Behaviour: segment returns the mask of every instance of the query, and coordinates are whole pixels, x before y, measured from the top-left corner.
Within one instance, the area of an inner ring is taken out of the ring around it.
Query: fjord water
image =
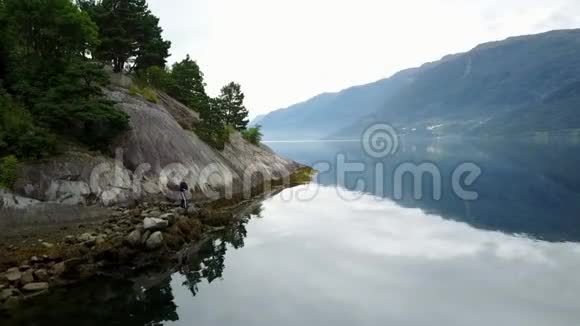
[[[319,175],[313,184],[284,190],[242,213],[239,222],[213,241],[205,244],[199,254],[185,266],[146,289],[123,282],[97,282],[53,296],[26,313],[24,320],[45,323],[141,325],[145,324],[190,325],[521,325],[576,325],[580,317],[580,172],[580,143],[573,141],[445,142],[402,143],[397,154],[378,159],[369,158],[358,142],[269,143],[276,152],[306,164],[331,167]],[[414,199],[411,181],[403,179],[403,199],[394,199],[393,171],[403,162],[436,164],[442,176],[442,197],[433,199],[431,180],[424,178],[423,199]],[[463,200],[451,189],[451,174],[458,165],[467,162],[475,163],[483,172],[475,183],[465,188],[478,193],[478,200]],[[366,170],[339,176],[336,160],[339,153],[348,161],[364,163]],[[383,181],[377,181],[376,163],[383,163]]]

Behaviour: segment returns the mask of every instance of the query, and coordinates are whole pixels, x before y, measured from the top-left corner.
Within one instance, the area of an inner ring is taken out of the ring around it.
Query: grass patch
[[[231,135],[236,131],[231,125],[226,125],[220,128],[209,128],[201,124],[197,124],[194,128],[194,133],[201,139],[208,144],[214,148],[220,151],[224,149],[226,144],[230,142]]]
[[[156,104],[158,103],[158,99],[157,94],[155,90],[151,88],[146,86],[144,87],[138,87],[137,85],[133,84],[129,89],[129,94],[133,96],[137,96],[138,95],[142,96],[148,101]]]

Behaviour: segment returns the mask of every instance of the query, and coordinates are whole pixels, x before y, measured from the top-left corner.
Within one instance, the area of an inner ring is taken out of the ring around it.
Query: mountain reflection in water
[[[442,325],[453,326],[476,325],[576,326],[580,316],[580,279],[577,275],[580,265],[580,173],[580,144],[576,142],[467,143],[435,142],[404,144],[398,154],[381,160],[388,176],[400,162],[433,162],[441,171],[443,178],[442,200],[433,200],[429,194],[416,201],[407,185],[403,185],[405,197],[399,201],[392,198],[393,185],[386,182],[380,192],[373,174],[368,171],[347,175],[342,183],[335,175],[336,166],[319,175],[318,183],[285,190],[241,213],[237,223],[203,244],[197,254],[189,256],[176,270],[140,278],[137,282],[98,280],[73,289],[62,290],[34,302],[14,318],[0,324],[37,325],[282,325]],[[272,143],[274,150],[303,163],[332,162],[339,152],[350,161],[360,161],[372,167],[378,161],[367,157],[356,142],[313,143]],[[475,162],[484,173],[470,189],[479,192],[479,200],[465,202],[451,192],[448,176],[460,162]],[[366,188],[356,189],[357,180],[364,180]],[[339,193],[359,198],[348,202]]]

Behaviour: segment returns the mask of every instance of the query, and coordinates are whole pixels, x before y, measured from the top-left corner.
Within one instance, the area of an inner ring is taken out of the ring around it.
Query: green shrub
[[[198,124],[195,128],[195,133],[205,142],[214,148],[220,150],[224,149],[226,144],[230,142],[230,136],[236,131],[233,127],[229,125],[219,128],[211,128],[204,124]]]
[[[224,126],[224,135],[227,143],[228,142],[231,136],[231,135],[237,130],[231,125],[228,124]]]
[[[313,175],[314,175],[319,172],[319,171],[307,166],[303,166],[295,171],[295,172],[291,174],[290,179],[290,183],[294,185],[310,183],[312,180]]]
[[[41,159],[46,158],[56,153],[57,153],[57,137],[48,131],[37,127],[32,127],[32,129],[20,135],[16,149],[12,152],[18,157],[28,159]]]
[[[157,66],[151,66],[144,70],[138,72],[136,78],[137,82],[141,85],[147,85],[152,87],[156,89],[165,91],[173,87],[173,80],[171,75],[171,71]]]
[[[133,96],[141,95],[142,96],[147,100],[150,102],[154,103],[158,103],[158,99],[155,90],[151,88],[146,86],[141,88],[134,84],[130,87],[129,92],[129,94]]]
[[[10,96],[0,89],[0,157],[8,155],[15,155],[19,158],[32,159],[37,159],[49,156],[56,152],[56,137],[48,131],[34,125],[31,114],[23,108],[14,102]]]
[[[11,189],[16,181],[17,177],[18,161],[14,155],[10,155],[5,157],[0,160],[0,187]]]
[[[244,139],[250,143],[255,145],[259,145],[262,139],[262,134],[260,131],[261,126],[257,126],[241,131],[241,134]]]
[[[113,140],[129,128],[129,116],[115,107],[115,103],[107,98],[100,87],[105,85],[108,80],[97,65],[81,61],[69,67],[66,72],[54,77],[54,85],[49,88],[46,93],[31,109],[38,125],[48,126],[52,130],[66,138],[80,141],[93,149],[106,149]],[[85,80],[78,79],[84,75],[88,75]]]
[[[158,103],[158,100],[156,92],[152,88],[146,87],[142,89],[141,95],[147,100],[153,103]]]
[[[133,96],[136,96],[140,94],[140,88],[133,84],[129,89],[129,94]]]

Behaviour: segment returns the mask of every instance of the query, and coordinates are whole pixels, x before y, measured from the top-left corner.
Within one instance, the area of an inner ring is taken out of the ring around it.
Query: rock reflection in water
[[[137,281],[113,280],[106,278],[95,279],[87,283],[70,288],[56,289],[50,295],[39,297],[25,303],[17,312],[0,314],[0,325],[124,325],[157,325],[169,321],[177,321],[179,318],[171,285],[172,274],[170,270],[166,274],[147,275]],[[260,216],[261,204],[257,203],[255,207],[242,212],[238,220],[232,225],[202,244],[197,252],[189,256],[177,269],[177,273],[184,275],[186,280],[183,285],[189,289],[194,297],[199,293],[198,285],[205,280],[209,283],[222,278],[225,267],[225,254],[229,248],[238,249],[244,247],[244,240],[247,235],[246,225],[252,217]]]

